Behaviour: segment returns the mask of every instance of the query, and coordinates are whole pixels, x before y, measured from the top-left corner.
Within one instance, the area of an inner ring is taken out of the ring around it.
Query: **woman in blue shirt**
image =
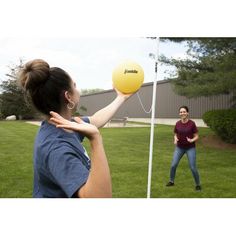
[[[80,96],[75,83],[71,78],[67,72],[57,67],[50,67],[48,63],[40,59],[27,62],[21,71],[19,77],[20,82],[25,91],[38,111],[45,115],[45,119],[42,123],[35,141],[34,152],[34,184],[33,197],[55,197],[59,198],[64,197],[85,197],[89,198],[94,197],[112,197],[112,188],[110,172],[100,133],[98,128],[104,126],[112,117],[118,109],[130,95],[123,94],[117,91],[117,96],[112,103],[100,110],[90,117],[86,117],[82,119],[78,117],[73,118],[72,115],[78,107]],[[91,161],[81,143],[85,136],[89,139],[91,147]]]

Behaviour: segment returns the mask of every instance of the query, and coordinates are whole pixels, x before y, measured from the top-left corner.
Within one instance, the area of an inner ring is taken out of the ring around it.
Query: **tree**
[[[0,120],[4,118],[3,114],[1,112],[2,102],[1,93],[0,96]]]
[[[81,95],[85,95],[92,94],[99,92],[104,91],[104,89],[96,88],[92,89],[81,89]]]
[[[176,92],[181,95],[188,97],[209,96],[213,95],[233,93],[233,105],[236,106],[236,38],[162,38],[161,41],[170,41],[178,43],[185,41],[187,44],[189,49],[187,51],[188,59],[177,60],[172,58],[166,58],[163,54],[160,58],[160,61],[165,64],[175,66],[177,70],[175,74],[170,74]]]
[[[15,65],[10,67],[10,72],[5,75],[9,78],[6,80],[4,80],[0,86],[2,90],[2,93],[0,97],[0,104],[1,102],[0,110],[0,114],[4,117],[11,115],[16,115],[18,119],[21,118],[29,119],[30,118],[34,118],[36,112],[32,105],[28,102],[26,101],[23,90],[20,87],[17,80],[17,75],[18,71],[22,68],[23,64],[24,63],[21,59],[19,65]]]

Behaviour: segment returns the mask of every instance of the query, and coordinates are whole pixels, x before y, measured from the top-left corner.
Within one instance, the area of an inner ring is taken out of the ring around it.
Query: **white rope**
[[[144,106],[140,97],[139,92],[136,93],[141,106],[144,112],[148,114],[151,113],[152,109],[152,105],[151,103],[151,107],[149,111],[146,110]]]

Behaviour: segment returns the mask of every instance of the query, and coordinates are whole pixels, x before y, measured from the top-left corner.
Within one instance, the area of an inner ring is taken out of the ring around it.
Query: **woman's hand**
[[[121,92],[113,86],[113,88],[116,92],[118,97],[119,96],[124,98],[124,100],[126,100],[135,93],[129,94],[125,94]]]
[[[191,143],[192,143],[198,140],[199,138],[199,137],[198,133],[194,133],[193,136],[193,138],[192,139],[188,137],[187,136],[187,141]]]
[[[93,125],[85,122],[78,117],[76,118],[76,122],[72,122],[64,118],[57,113],[52,111],[50,113],[51,116],[50,121],[59,128],[69,129],[70,130],[77,131],[83,134],[89,139],[91,140],[100,135],[99,131],[96,126]]]
[[[186,137],[187,141],[190,143],[192,143],[194,141],[190,138]]]
[[[175,134],[174,139],[174,144],[176,145],[179,140]]]

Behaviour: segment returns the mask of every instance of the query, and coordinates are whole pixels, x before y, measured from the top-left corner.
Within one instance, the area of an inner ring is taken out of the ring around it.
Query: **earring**
[[[72,101],[73,102],[69,102],[67,105],[67,108],[71,110],[74,109],[75,105],[76,104]]]

